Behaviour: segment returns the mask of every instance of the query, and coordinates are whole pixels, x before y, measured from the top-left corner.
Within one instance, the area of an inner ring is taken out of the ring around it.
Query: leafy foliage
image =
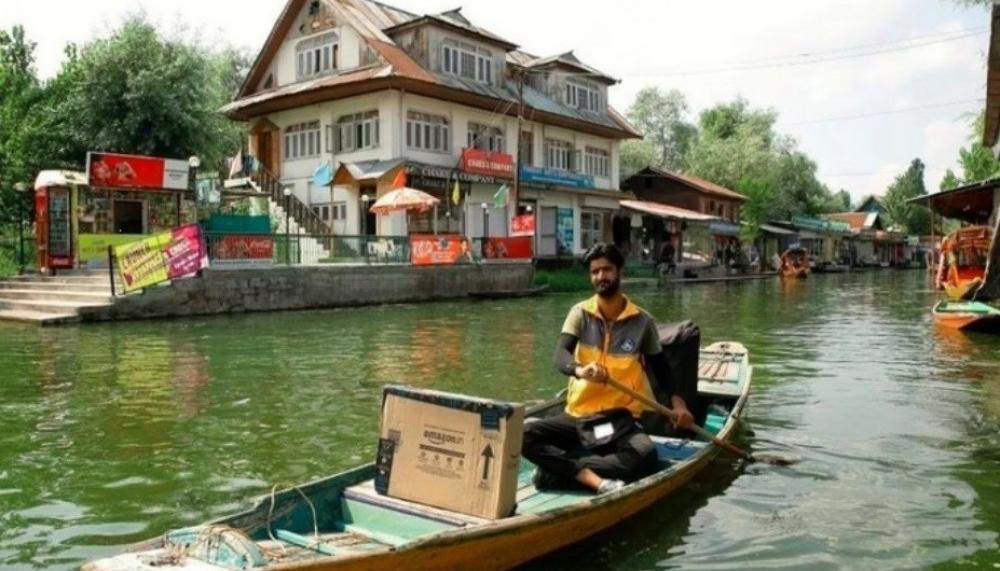
[[[181,158],[198,154],[204,167],[222,170],[224,157],[235,153],[243,138],[243,127],[226,119],[217,110],[232,98],[250,64],[247,56],[230,48],[210,49],[183,37],[168,37],[141,16],[131,16],[107,37],[97,38],[81,46],[66,45],[66,58],[57,76],[45,83],[39,82],[34,67],[34,43],[25,39],[23,29],[15,26],[10,32],[0,31],[0,219],[12,220],[14,199],[10,189],[15,182],[31,182],[39,170],[54,168],[82,168],[88,149]]]
[[[927,194],[924,182],[925,164],[919,159],[914,159],[906,171],[896,177],[894,181],[888,188],[883,200],[887,213],[892,224],[909,234],[922,235],[930,233],[930,218],[929,211],[924,206],[907,203],[910,199]]]
[[[686,154],[697,133],[696,127],[687,120],[689,109],[685,96],[678,90],[664,91],[655,87],[647,87],[640,91],[627,113],[629,119],[645,137],[642,141],[630,141],[623,144],[621,154],[622,176],[627,177],[641,169],[650,165],[671,170],[683,170]]]

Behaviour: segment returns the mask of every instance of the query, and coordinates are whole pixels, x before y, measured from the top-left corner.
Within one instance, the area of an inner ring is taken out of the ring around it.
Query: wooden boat
[[[781,274],[783,278],[789,278],[802,279],[807,277],[810,272],[810,267],[808,257],[808,253],[804,248],[798,247],[792,247],[785,251],[781,257]]]
[[[995,332],[1000,334],[1000,309],[982,302],[974,301],[963,301],[943,300],[934,305],[933,312],[936,323],[946,327],[967,331]]]
[[[966,226],[950,234],[942,240],[937,281],[937,286],[945,291],[948,298],[953,300],[970,299],[982,285],[986,272],[986,264],[989,257],[992,233],[991,228],[984,226]]]
[[[228,568],[297,571],[383,570],[508,569],[591,536],[647,508],[685,485],[720,452],[713,443],[663,436],[653,436],[660,458],[660,470],[615,492],[598,495],[584,491],[538,491],[531,483],[532,464],[521,461],[516,514],[501,520],[486,520],[378,495],[373,489],[374,463],[265,497],[255,507],[197,528],[175,531],[135,547],[125,554],[84,565],[84,571],[120,571],[126,569],[157,571],[217,571]],[[732,439],[748,399],[752,372],[746,349],[738,343],[716,343],[702,350],[698,389],[710,408],[704,426],[723,440]],[[556,399],[529,412],[534,417],[560,412],[564,403]]]

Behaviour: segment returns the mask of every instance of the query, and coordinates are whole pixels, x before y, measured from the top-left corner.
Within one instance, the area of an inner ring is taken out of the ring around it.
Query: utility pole
[[[517,116],[516,141],[517,151],[515,154],[515,171],[513,199],[514,211],[514,215],[517,216],[520,194],[520,183],[521,173],[520,174],[522,148],[521,149],[522,138],[521,134],[523,115],[523,109],[524,99],[523,95],[524,85],[524,69],[516,71],[518,78],[518,107]]]

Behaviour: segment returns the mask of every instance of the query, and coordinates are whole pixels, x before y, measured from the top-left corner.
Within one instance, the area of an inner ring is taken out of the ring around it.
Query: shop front
[[[593,176],[556,169],[524,165],[520,169],[520,189],[517,214],[534,212],[536,217],[535,251],[537,257],[545,258],[571,256],[582,251],[597,241],[610,241],[612,236],[612,216],[618,209],[617,199],[621,197],[619,192],[595,189]],[[588,203],[587,196],[593,196]]]
[[[88,153],[88,173],[65,171],[42,171],[35,180],[36,238],[38,245],[38,266],[44,274],[61,269],[84,269],[108,267],[108,246],[120,246],[196,220],[196,208],[188,184],[189,169],[187,161],[101,153]]]

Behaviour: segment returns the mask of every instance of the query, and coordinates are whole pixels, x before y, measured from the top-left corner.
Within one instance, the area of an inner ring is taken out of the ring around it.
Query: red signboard
[[[211,256],[212,263],[236,264],[243,263],[269,263],[273,261],[274,244],[270,236],[237,235],[228,235],[221,240],[213,244]]]
[[[483,255],[488,260],[507,260],[514,261],[531,260],[533,256],[533,237],[498,237],[488,238],[485,243]]]
[[[512,236],[535,236],[535,218],[533,214],[516,215],[512,220],[511,231]]]
[[[514,178],[515,167],[512,155],[500,152],[494,152],[473,148],[466,148],[461,151],[460,169],[466,172],[504,178]]]
[[[413,234],[411,238],[411,264],[416,265],[445,265],[463,262],[472,262],[470,242],[466,237],[454,234],[440,235],[431,235]]]
[[[89,152],[87,156],[87,168],[88,182],[91,186],[115,188],[187,190],[189,183],[189,169],[187,161],[144,156]]]

